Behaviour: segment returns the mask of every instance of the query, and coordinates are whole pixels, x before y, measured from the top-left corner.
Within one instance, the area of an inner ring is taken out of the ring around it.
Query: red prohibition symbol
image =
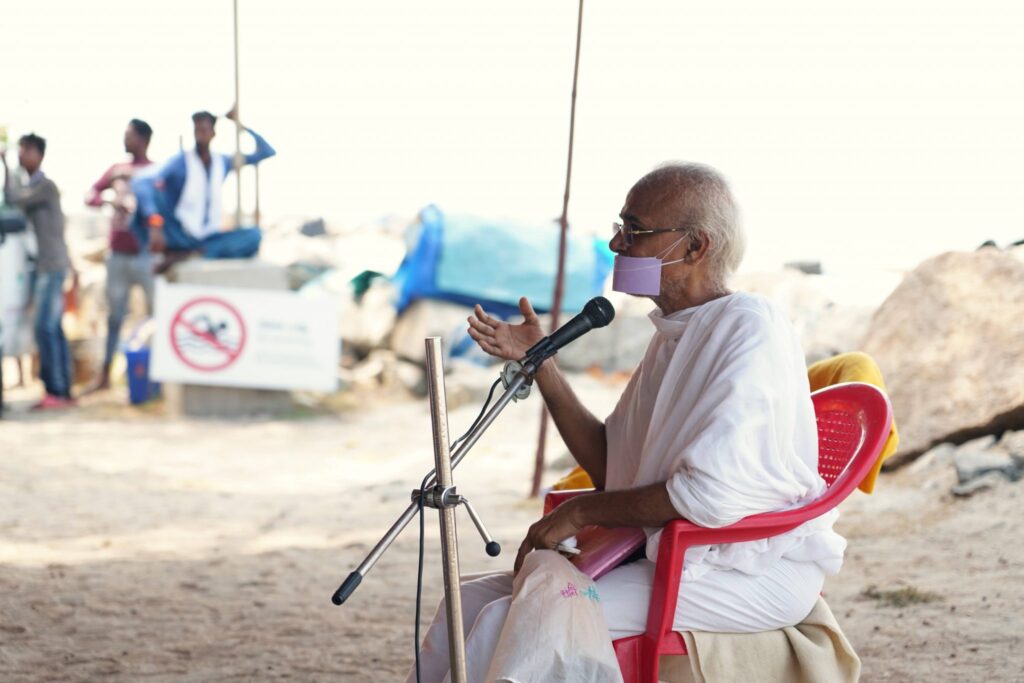
[[[201,297],[190,301],[179,309],[172,319],[169,332],[171,346],[176,356],[186,365],[196,370],[207,372],[213,372],[225,369],[236,361],[244,349],[246,340],[246,329],[243,319],[237,310],[224,300],[214,297]]]

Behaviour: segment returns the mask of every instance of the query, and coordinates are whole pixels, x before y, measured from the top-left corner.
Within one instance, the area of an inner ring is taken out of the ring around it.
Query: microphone
[[[553,355],[560,349],[592,329],[606,326],[613,320],[615,312],[611,303],[605,297],[596,297],[587,302],[582,311],[550,335],[545,337],[533,346],[528,349],[522,363],[530,363],[536,368],[545,360]]]

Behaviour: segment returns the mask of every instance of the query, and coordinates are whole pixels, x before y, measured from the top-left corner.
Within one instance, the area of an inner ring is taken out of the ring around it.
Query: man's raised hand
[[[523,297],[519,302],[519,308],[525,320],[517,325],[511,325],[486,313],[479,304],[474,307],[474,315],[468,318],[469,325],[468,334],[477,342],[481,349],[493,356],[508,360],[518,360],[526,356],[526,351],[545,336],[538,318],[527,298]]]

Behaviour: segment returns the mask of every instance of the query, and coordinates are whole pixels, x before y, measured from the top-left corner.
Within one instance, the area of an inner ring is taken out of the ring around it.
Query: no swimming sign
[[[339,346],[337,318],[339,306],[333,297],[305,296],[292,292],[176,284],[159,279],[157,283],[155,309],[156,328],[153,341],[151,374],[156,381],[233,387],[332,392],[336,387]]]

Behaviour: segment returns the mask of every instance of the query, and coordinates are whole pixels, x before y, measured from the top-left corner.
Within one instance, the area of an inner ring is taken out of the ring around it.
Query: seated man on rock
[[[587,525],[644,527],[647,532],[646,558],[619,566],[595,582],[609,640],[644,633],[661,527],[681,517],[704,527],[723,527],[751,515],[803,506],[827,489],[818,472],[817,430],[804,358],[797,335],[782,311],[761,296],[728,290],[727,278],[740,264],[745,244],[735,201],[725,179],[711,167],[695,164],[669,164],[644,175],[628,192],[610,246],[617,255],[614,288],[651,299],[657,306],[650,316],[654,331],[645,355],[611,414],[602,421],[583,406],[552,358],[541,366],[535,378],[563,441],[601,491],[570,499],[530,527],[515,561],[516,572],[534,550],[549,550]],[[798,624],[813,609],[826,576],[839,571],[846,543],[832,528],[837,515],[835,511],[767,540],[691,548],[686,554],[675,629],[749,634]],[[536,629],[537,624],[512,622],[513,573],[505,572],[464,579],[462,590],[469,681],[486,681],[498,645],[518,629]],[[484,351],[501,359],[518,359],[545,334],[529,302],[520,300],[524,322],[512,326],[476,308],[468,331]],[[426,635],[421,650],[421,681],[438,683],[448,674],[447,632],[443,605]]]

